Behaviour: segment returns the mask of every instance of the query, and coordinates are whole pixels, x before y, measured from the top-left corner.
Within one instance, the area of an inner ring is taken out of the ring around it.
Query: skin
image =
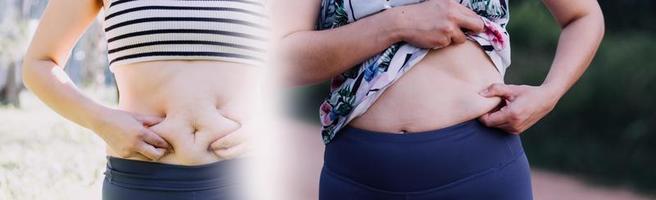
[[[554,62],[547,78],[541,86],[526,86],[504,85],[500,76],[484,53],[472,43],[457,43],[439,50],[434,50],[389,88],[365,114],[351,122],[350,127],[360,120],[359,128],[371,129],[389,132],[430,130],[455,124],[461,121],[479,118],[485,124],[495,126],[489,122],[502,122],[510,119],[509,110],[520,110],[514,118],[514,125],[521,125],[525,127],[513,127],[509,123],[495,124],[512,133],[528,127],[548,113],[555,105],[558,100],[581,75],[591,60],[604,32],[603,17],[597,3],[592,0],[570,1],[545,0],[544,2],[562,26],[563,30]],[[396,17],[398,8],[391,9],[339,28],[322,31],[314,31],[320,1],[295,0],[285,0],[284,7],[274,8],[275,16],[283,18],[277,20],[283,49],[287,55],[297,55],[286,60],[285,64],[291,72],[287,78],[294,84],[306,84],[324,81],[385,48],[392,43],[404,40],[398,36],[413,28],[398,29],[400,17]],[[299,155],[289,157],[312,163],[321,163],[323,146],[318,138],[292,137],[301,140],[287,146],[300,148],[310,146],[317,148],[293,151],[319,155],[310,157]],[[290,188],[303,188],[309,185],[316,186],[319,179],[320,167],[315,167],[310,170],[299,170],[290,165],[291,171],[286,173],[298,175],[290,180]],[[408,16],[405,27],[417,26],[413,22],[435,22],[449,20],[442,18],[434,18],[430,20],[413,20]],[[311,199],[316,197],[316,188],[313,194],[304,194],[293,192],[294,197],[288,199]],[[436,30],[433,34],[419,34],[411,36],[418,40],[427,39],[441,32]],[[503,109],[496,109],[502,101],[508,102]],[[481,92],[489,87],[489,92]],[[414,10],[406,13],[418,12]],[[464,57],[457,55],[469,55]]]
[[[460,43],[464,42],[464,36],[461,28],[474,32],[479,32],[483,30],[483,22],[476,14],[460,5],[449,0],[431,0],[420,4],[399,8],[391,9],[335,29],[316,31],[315,26],[319,10],[320,0],[301,1],[297,0],[279,0],[277,4],[272,4],[272,15],[276,36],[281,39],[279,45],[283,53],[281,61],[289,72],[283,74],[290,76],[285,78],[290,84],[299,85],[315,83],[327,80],[341,73],[399,41],[409,41],[418,46],[430,48],[447,46],[452,42]]]
[[[246,138],[253,129],[253,114],[258,109],[252,106],[257,96],[256,90],[260,74],[258,69],[247,65],[234,63],[213,61],[157,61],[136,63],[114,67],[114,71],[120,93],[119,106],[115,108],[103,105],[83,95],[63,72],[63,68],[69,53],[81,35],[93,21],[103,7],[103,2],[94,0],[50,0],[24,60],[23,77],[25,85],[31,90],[47,105],[64,117],[86,128],[90,129],[106,142],[108,155],[130,159],[152,161],[174,164],[191,165],[203,164],[237,157],[243,154],[247,148]],[[253,77],[247,79],[237,77]]]
[[[487,126],[500,128],[510,133],[519,134],[525,131],[550,112],[555,106],[558,101],[582,75],[589,65],[603,37],[604,31],[604,24],[603,15],[597,1],[591,0],[572,1],[560,0],[543,0],[543,2],[550,11],[562,28],[555,57],[551,65],[550,71],[543,83],[539,86],[516,85],[494,84],[480,92],[483,97],[501,97],[505,100],[505,104],[499,110],[488,113],[479,118]]]
[[[543,1],[563,28],[556,54],[549,74],[541,86],[505,85],[489,60],[477,46],[445,35],[458,34],[454,29],[477,31],[476,26],[463,26],[462,18],[469,16],[463,9],[455,9],[460,5],[451,0],[430,0],[418,4],[393,8],[341,27],[329,30],[318,31],[314,29],[320,1],[289,1],[285,5],[298,12],[280,12],[282,30],[279,35],[282,39],[283,52],[287,55],[292,55],[285,66],[289,66],[291,83],[304,84],[325,81],[384,49],[395,42],[404,41],[420,47],[444,47],[439,38],[451,38],[450,46],[437,50],[433,50],[411,70],[392,86],[361,116],[353,120],[349,125],[364,129],[394,133],[424,131],[446,127],[461,122],[477,118],[488,126],[500,128],[510,133],[519,133],[527,129],[552,110],[558,100],[578,79],[588,66],[600,42],[604,32],[603,17],[596,1],[590,0],[575,1],[551,0]],[[453,12],[462,14],[447,14]]]

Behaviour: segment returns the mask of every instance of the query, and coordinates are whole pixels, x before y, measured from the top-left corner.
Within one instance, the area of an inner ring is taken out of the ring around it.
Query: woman
[[[548,0],[544,2],[563,29],[551,70],[541,86],[519,86],[503,84],[503,75],[510,62],[509,36],[505,30],[509,17],[507,0],[467,0],[463,1],[441,0],[402,0],[380,1],[348,0],[288,1],[285,5],[296,11],[275,13],[284,28],[278,31],[288,57],[292,81],[302,84],[317,82],[332,78],[331,94],[321,106],[322,135],[326,146],[319,190],[319,199],[532,199],[529,166],[518,135],[546,115],[589,65],[603,35],[603,17],[596,1],[590,0],[578,1]]]
[[[94,132],[107,143],[108,164],[103,187],[103,199],[232,199],[238,185],[233,168],[245,150],[245,135],[253,132],[255,126],[253,114],[256,110],[260,66],[265,56],[266,20],[263,3],[252,0],[223,0],[201,1],[157,0],[147,1],[121,0],[85,0],[81,1],[51,0],[46,9],[27,54],[24,64],[24,83],[46,104],[64,117]],[[110,68],[115,75],[120,96],[117,109],[102,105],[83,95],[71,82],[62,70],[69,52],[79,37],[95,19],[101,9],[105,10],[104,23],[108,44]]]

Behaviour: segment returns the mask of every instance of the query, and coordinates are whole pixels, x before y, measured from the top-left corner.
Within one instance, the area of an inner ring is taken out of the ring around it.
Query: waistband
[[[105,174],[108,181],[113,184],[128,188],[158,190],[177,191],[195,191],[213,189],[231,186],[237,184],[234,171],[239,163],[239,160],[227,160],[203,165],[189,166],[168,164],[134,160],[125,159],[107,156],[107,165]]]
[[[404,143],[407,142],[419,142],[431,140],[437,140],[447,138],[453,135],[474,130],[482,124],[476,120],[470,120],[461,123],[440,129],[434,130],[416,132],[400,134],[396,133],[373,131],[358,128],[350,126],[346,126],[339,134],[348,139],[382,142]]]
[[[472,120],[449,127],[437,130],[406,134],[394,134],[371,131],[349,127],[343,128],[335,139],[326,145],[324,161],[324,169],[358,184],[383,191],[404,192],[414,192],[432,189],[452,183],[462,179],[503,167],[524,154],[519,136],[510,134],[497,129],[487,127],[476,120]]]

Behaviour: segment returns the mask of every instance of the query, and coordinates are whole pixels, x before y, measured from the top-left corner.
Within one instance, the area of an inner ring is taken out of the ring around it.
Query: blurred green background
[[[656,17],[656,0],[605,0],[600,2],[605,15],[607,32],[597,55],[589,69],[579,82],[561,100],[553,112],[522,136],[532,165],[584,176],[591,180],[607,184],[629,184],[647,192],[656,193],[656,37],[656,25],[654,21]],[[510,29],[513,48],[513,63],[508,74],[507,82],[511,83],[535,85],[541,83],[546,74],[557,43],[558,29],[548,12],[538,1],[526,1],[512,5]]]
[[[632,187],[646,194],[656,194],[656,38],[656,0],[600,0],[606,19],[606,36],[592,65],[583,77],[559,103],[555,110],[538,124],[522,135],[532,167],[553,171],[586,180],[588,184],[601,185],[605,187]],[[0,0],[0,199],[98,199],[104,161],[103,142],[90,132],[63,119],[48,109],[23,87],[20,77],[20,65],[31,35],[46,4],[46,0]],[[545,76],[555,51],[559,29],[545,7],[538,0],[510,0],[511,10],[510,32],[512,41],[513,63],[506,77],[506,83],[538,85]],[[82,38],[71,54],[66,70],[73,80],[88,95],[108,104],[116,103],[116,93],[112,74],[108,71],[104,35],[99,23],[95,23]],[[294,116],[318,125],[318,106],[329,90],[326,84],[288,90]]]
[[[646,193],[656,194],[656,37],[656,0],[600,0],[606,22],[606,34],[597,55],[589,69],[576,85],[561,100],[553,112],[536,125],[523,134],[523,141],[530,161],[533,167],[564,173],[586,179],[591,183],[612,186],[628,185]],[[546,75],[554,55],[559,34],[559,27],[541,1],[533,0],[510,0],[511,10],[511,21],[508,26],[511,37],[512,51],[512,65],[506,75],[506,83],[539,85]],[[299,118],[318,124],[318,107],[328,92],[327,82],[316,86],[297,88],[289,92],[295,102],[292,113]]]

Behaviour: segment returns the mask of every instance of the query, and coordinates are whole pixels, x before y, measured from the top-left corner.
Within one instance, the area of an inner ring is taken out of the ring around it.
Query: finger
[[[504,107],[498,111],[490,113],[487,113],[483,115],[479,118],[482,123],[489,127],[497,127],[503,124],[509,123],[510,112]]]
[[[168,149],[170,148],[170,144],[164,139],[153,131],[147,128],[143,128],[142,131],[142,135],[144,142],[145,142],[156,147]]]
[[[152,126],[157,124],[161,122],[164,118],[158,116],[150,115],[133,114],[134,118],[145,126]]]
[[[458,6],[460,9],[461,13],[460,17],[457,17],[455,22],[460,28],[464,29],[469,32],[475,33],[479,33],[484,31],[484,21],[481,16],[480,16],[474,12],[467,8],[463,6]]]
[[[508,133],[517,135],[521,133],[518,128],[513,127],[510,123],[506,123],[508,124],[502,124],[496,127],[503,130]]]
[[[500,83],[494,83],[479,93],[481,96],[488,97],[502,97],[506,99],[512,100],[513,94],[514,94],[512,89],[511,86]]]
[[[435,43],[434,43],[432,48],[435,49],[439,49],[448,46],[451,42],[451,38],[447,35],[449,34],[442,34],[442,37],[440,37],[437,39],[436,39]]]
[[[138,152],[146,157],[151,160],[156,161],[160,159],[166,153],[166,149],[158,148],[155,147],[146,143],[141,143],[141,144],[138,148]]]
[[[466,38],[463,32],[459,29],[455,29],[451,34],[452,43],[456,44],[460,44],[465,42],[466,40]]]
[[[240,156],[245,154],[246,153],[248,148],[246,147],[249,145],[243,144],[242,145],[232,146],[234,147],[224,149],[220,149],[214,150],[214,152],[218,157],[226,159],[232,159]]]
[[[213,150],[225,149],[233,147],[245,142],[245,134],[244,136],[243,131],[237,130],[223,137],[218,139],[211,144],[210,147]]]

